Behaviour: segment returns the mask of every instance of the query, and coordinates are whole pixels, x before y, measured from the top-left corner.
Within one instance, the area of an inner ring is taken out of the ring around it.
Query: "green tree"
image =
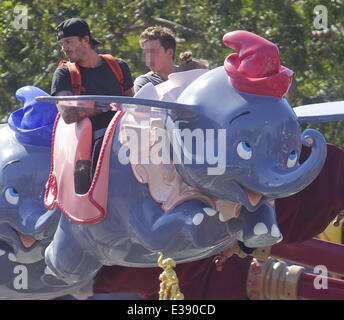
[[[177,54],[190,49],[195,57],[207,60],[211,68],[222,65],[224,58],[232,51],[222,44],[222,38],[225,33],[238,29],[247,30],[258,34],[279,45],[282,64],[295,71],[295,78],[287,97],[292,106],[325,101],[343,100],[344,84],[344,16],[343,1],[321,1],[327,12],[327,28],[321,30],[315,26],[316,14],[313,9],[319,4],[314,0],[305,1],[227,0],[83,0],[77,2],[70,0],[51,2],[47,0],[23,0],[21,1],[1,1],[0,9],[0,118],[6,119],[9,113],[20,106],[14,97],[15,91],[22,86],[30,84],[49,92],[52,75],[59,61],[64,58],[55,36],[55,27],[65,19],[78,16],[86,19],[90,26],[94,37],[101,40],[103,45],[99,50],[124,59],[128,62],[134,77],[147,71],[138,42],[139,35],[147,26],[157,24],[168,26],[176,33],[178,43]],[[323,124],[318,126],[328,141],[344,146],[344,131],[340,122]],[[27,29],[20,29],[13,23],[20,13],[15,11],[21,4],[27,8]]]

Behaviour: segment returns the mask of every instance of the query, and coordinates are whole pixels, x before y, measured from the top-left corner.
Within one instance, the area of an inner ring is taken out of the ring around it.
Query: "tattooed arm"
[[[103,113],[103,109],[95,109],[91,107],[91,103],[92,103],[94,107],[94,103],[92,102],[88,102],[89,107],[84,107],[76,105],[74,106],[66,106],[66,104],[60,103],[57,104],[57,107],[64,121],[68,124],[75,122],[77,122],[85,118],[94,116]]]
[[[86,102],[87,101],[72,101],[70,102],[61,102],[57,104],[58,110],[62,117],[64,121],[68,124],[79,121],[87,117],[91,117],[102,113],[104,111],[101,109],[94,109],[94,103],[90,101]],[[61,91],[56,94],[56,96],[71,96],[74,94],[69,91]]]

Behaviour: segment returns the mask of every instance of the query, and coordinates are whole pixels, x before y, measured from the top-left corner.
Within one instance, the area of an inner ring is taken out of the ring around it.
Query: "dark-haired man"
[[[60,63],[54,74],[52,82],[51,91],[51,95],[68,95],[77,94],[100,95],[120,95],[133,96],[133,83],[131,74],[127,64],[124,60],[117,58],[113,60],[118,64],[123,75],[123,84],[113,71],[107,58],[110,55],[100,55],[95,51],[95,47],[101,43],[94,39],[91,35],[89,27],[85,20],[78,18],[72,18],[62,22],[57,28],[57,38],[62,50],[67,57],[70,63],[74,63],[77,67],[81,75],[81,90],[76,90],[75,84],[72,81],[72,75],[67,63]],[[112,118],[113,112],[104,112],[96,111],[101,115],[91,119],[94,126],[101,126],[105,123],[107,118]],[[80,115],[78,119],[71,119],[70,122],[94,115],[95,111],[90,110],[90,114]],[[120,87],[123,86],[123,91]]]
[[[94,95],[133,96],[133,80],[127,63],[123,60],[107,54],[103,55],[97,53],[94,48],[101,43],[94,39],[91,35],[89,27],[85,20],[78,18],[71,18],[60,23],[57,28],[57,38],[62,50],[67,57],[69,61],[61,61],[54,74],[51,87],[51,94],[56,96],[77,95]],[[94,173],[106,128],[111,121],[116,111],[103,111],[99,109],[91,108],[68,108],[58,105],[58,109],[62,117],[66,123],[70,123],[79,121],[87,117],[91,119],[93,135],[92,163],[84,162],[80,162],[80,167],[77,165],[76,173],[78,171],[83,178],[77,179],[78,183],[78,193],[86,193],[90,185]]]

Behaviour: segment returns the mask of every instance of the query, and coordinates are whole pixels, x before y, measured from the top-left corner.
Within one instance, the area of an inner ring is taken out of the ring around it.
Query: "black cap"
[[[71,18],[60,23],[57,28],[57,40],[59,40],[63,38],[74,36],[84,37],[85,36],[89,36],[90,42],[95,46],[100,44],[101,42],[95,39],[91,36],[89,27],[86,21],[80,18]]]

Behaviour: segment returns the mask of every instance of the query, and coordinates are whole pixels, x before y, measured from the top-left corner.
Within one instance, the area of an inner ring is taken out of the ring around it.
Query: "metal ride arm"
[[[344,280],[336,279],[329,277],[305,272],[304,267],[294,266],[287,266],[285,262],[276,260],[270,257],[266,262],[253,261],[250,268],[247,285],[248,293],[251,299],[292,299],[327,300],[331,299],[344,300]],[[264,250],[265,256],[269,255],[273,257],[306,266],[312,267],[324,265],[328,271],[340,275],[344,275],[344,245],[334,243],[313,238],[301,243],[286,244],[282,242]],[[254,288],[254,283],[259,283],[261,291],[255,289],[259,287]],[[325,287],[315,285],[319,281],[324,284],[326,283]],[[257,270],[261,270],[262,274],[258,275]]]
[[[344,280],[336,279],[305,272],[305,268],[300,266],[290,265],[283,261],[279,261],[271,257],[266,261],[260,261],[254,258],[250,266],[246,285],[248,298],[254,300],[340,300],[344,300]]]
[[[255,249],[252,253],[248,254],[242,251],[237,243],[225,251],[214,259],[217,266],[217,270],[221,271],[221,266],[225,260],[235,254],[243,258],[249,255],[254,257],[248,273],[247,284],[247,294],[250,299],[294,300],[299,299],[318,300],[344,300],[344,280],[332,278],[327,276],[308,273],[303,266],[313,267],[318,266],[325,266],[328,272],[344,276],[344,245],[334,243],[314,238],[301,243],[296,243],[290,244],[282,242],[271,247],[259,248]],[[289,265],[280,259],[290,262],[299,264],[297,265]]]
[[[297,243],[287,244],[282,242],[271,247],[270,255],[276,258],[283,259],[295,263],[313,267],[319,265],[325,265],[329,272],[344,276],[344,245],[313,238],[301,243]]]

